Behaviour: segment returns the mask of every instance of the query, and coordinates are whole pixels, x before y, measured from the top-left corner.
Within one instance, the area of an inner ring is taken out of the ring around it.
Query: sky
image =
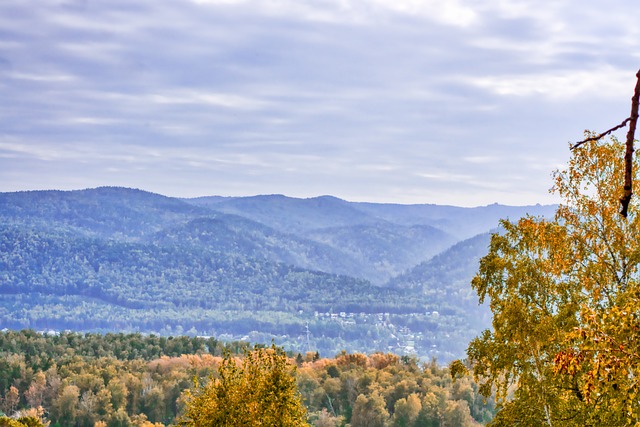
[[[411,204],[424,203],[477,206],[495,203],[518,205],[557,202],[550,192],[553,170],[562,169],[570,157],[569,144],[582,139],[584,130],[605,131],[627,118],[640,60],[640,26],[628,0],[560,0],[545,2],[527,0],[1,0],[0,5],[0,192],[52,189],[70,190],[106,186],[125,186],[177,197],[283,194],[294,197],[336,196],[347,200]],[[624,129],[615,133],[624,140]]]

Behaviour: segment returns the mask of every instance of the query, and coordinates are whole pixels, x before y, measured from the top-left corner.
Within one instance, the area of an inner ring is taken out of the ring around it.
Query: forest
[[[31,416],[49,422],[51,426],[108,427],[132,426],[145,427],[175,425],[183,415],[186,391],[194,388],[194,380],[205,382],[215,375],[225,354],[242,355],[250,344],[192,337],[163,337],[138,334],[81,334],[77,333],[43,334],[30,330],[0,332],[0,409],[7,415],[17,418]],[[452,381],[449,370],[433,361],[424,363],[413,357],[382,353],[365,354],[342,352],[332,357],[323,357],[316,352],[288,354],[288,363],[295,366],[297,387],[307,412],[308,422],[315,426],[341,426],[348,422],[352,426],[474,426],[491,420],[495,410],[493,400],[484,398],[479,394],[477,385],[469,375]]]
[[[422,205],[395,205],[352,203],[328,196],[310,199],[277,197],[175,199],[134,189],[105,187],[78,191],[39,191],[0,194],[0,328],[95,332],[140,332],[164,335],[214,336],[228,339],[277,344],[301,353],[314,348],[327,355],[343,350],[363,352],[388,351],[447,361],[463,356],[466,343],[489,325],[489,312],[469,286],[479,259],[487,250],[490,231],[502,216],[551,212],[553,207],[510,207],[495,205],[475,209]]]

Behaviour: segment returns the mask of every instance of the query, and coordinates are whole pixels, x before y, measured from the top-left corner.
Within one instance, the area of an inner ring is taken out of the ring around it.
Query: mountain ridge
[[[329,195],[302,200],[281,195],[268,195],[239,198],[216,196],[192,199],[180,199],[123,187],[101,187],[67,192],[54,190],[0,193],[0,295],[0,327],[26,327],[109,331],[109,325],[119,330],[166,334],[181,332],[269,342],[274,339],[289,348],[301,350],[312,347],[326,352],[351,351],[389,351],[448,359],[461,356],[467,341],[488,326],[486,307],[479,306],[469,284],[479,258],[486,253],[486,236],[467,241],[465,236],[479,229],[485,234],[498,226],[498,217],[519,215],[529,209],[533,215],[547,215],[554,206],[461,208],[433,205],[395,205],[352,203]]]

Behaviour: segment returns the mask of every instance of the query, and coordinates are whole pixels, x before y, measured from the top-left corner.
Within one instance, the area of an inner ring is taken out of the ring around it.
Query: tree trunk
[[[629,129],[627,134],[625,158],[625,169],[624,192],[620,200],[622,207],[620,213],[622,216],[626,218],[628,213],[628,207],[633,193],[632,192],[633,182],[632,184],[633,164],[634,142],[636,126],[637,122],[640,96],[640,69],[636,75],[637,80],[632,101]]]

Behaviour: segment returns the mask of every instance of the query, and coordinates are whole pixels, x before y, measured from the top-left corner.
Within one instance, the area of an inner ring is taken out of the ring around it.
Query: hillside
[[[182,200],[126,188],[101,188],[78,191],[41,191],[0,194],[0,327],[92,331],[141,331],[168,335],[183,333],[266,342],[275,341],[294,350],[316,349],[329,354],[345,349],[349,351],[391,350],[428,357],[434,355],[446,360],[459,356],[466,343],[486,325],[486,310],[479,306],[468,284],[486,247],[487,235],[464,241],[454,236],[455,225],[439,228],[438,214],[453,209],[450,223],[459,222],[457,230],[496,226],[499,217],[518,214],[525,208],[497,207],[473,209],[351,203],[328,196],[312,199],[296,199],[283,196],[260,196],[249,198],[205,198]],[[549,211],[551,207],[534,207],[533,214]]]

